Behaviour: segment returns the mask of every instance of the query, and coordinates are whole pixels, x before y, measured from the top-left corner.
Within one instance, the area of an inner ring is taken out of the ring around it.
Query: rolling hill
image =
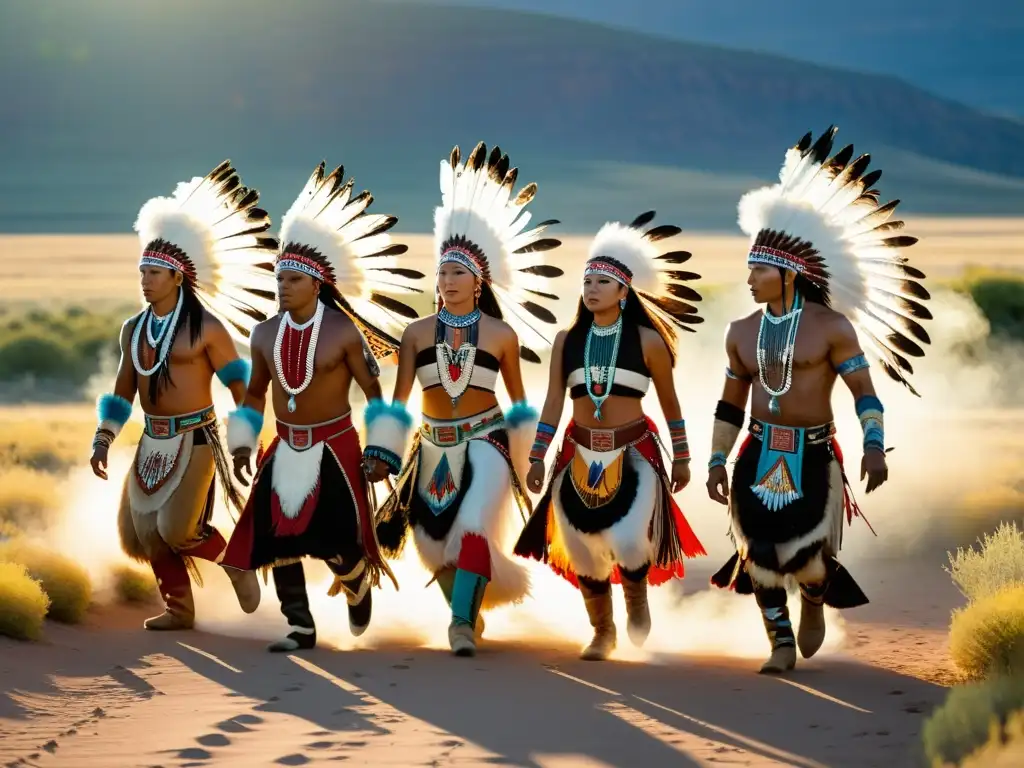
[[[785,149],[806,131],[840,125],[840,139],[870,152],[885,172],[882,196],[903,198],[908,212],[1014,214],[1024,208],[1024,124],[977,112],[892,78],[819,67],[780,57],[657,38],[589,23],[501,10],[437,7],[420,3],[312,0],[290,5],[264,0],[201,1],[37,0],[5,11],[0,30],[0,163],[0,231],[126,231],[144,197],[167,192],[175,180],[204,172],[224,157],[232,158],[272,211],[283,212],[319,159],[344,164],[384,207],[402,217],[402,229],[427,229],[437,198],[437,164],[454,143],[499,142],[521,169],[521,179],[539,181],[538,215],[560,217],[572,231],[587,231],[610,217],[648,207],[669,208],[681,226],[733,230],[736,196],[751,185],[774,177]]]

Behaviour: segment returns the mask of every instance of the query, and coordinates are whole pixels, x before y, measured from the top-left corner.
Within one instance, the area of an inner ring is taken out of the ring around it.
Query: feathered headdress
[[[548,348],[552,342],[537,328],[536,321],[554,325],[557,321],[554,314],[537,300],[557,301],[557,296],[545,290],[547,280],[564,274],[560,268],[543,263],[542,252],[552,250],[561,244],[560,240],[541,237],[548,226],[560,222],[549,219],[526,231],[532,215],[524,209],[537,193],[537,183],[526,184],[513,199],[512,191],[518,176],[518,169],[510,166],[510,158],[495,145],[488,157],[486,144],[479,142],[464,163],[460,164],[460,149],[455,145],[447,161],[440,161],[441,206],[436,209],[434,235],[438,266],[449,261],[458,261],[492,288],[505,320],[516,332],[521,342],[520,355],[524,360],[540,363],[537,351]]]
[[[373,199],[372,193],[364,191],[353,197],[354,179],[344,179],[344,166],[339,166],[325,177],[325,163],[321,161],[282,220],[280,234],[281,247],[275,266],[275,272],[282,270],[300,271],[337,289],[340,299],[340,309],[350,317],[364,335],[375,359],[384,359],[398,352],[403,328],[419,316],[414,308],[385,294],[424,293],[415,283],[424,277],[423,273],[400,266],[396,257],[408,251],[408,246],[392,242],[389,232],[399,220],[393,215],[365,213]]]
[[[134,225],[141,243],[140,266],[159,266],[181,272],[189,286],[210,310],[226,321],[233,336],[246,342],[253,326],[276,312],[276,288],[270,268],[278,243],[277,239],[265,234],[272,224],[268,213],[257,206],[259,191],[242,186],[239,174],[226,159],[206,176],[179,183],[171,196],[152,198],[141,207]]]
[[[611,277],[634,291],[668,343],[674,347],[675,333],[673,326],[691,332],[696,330],[689,326],[703,322],[697,308],[687,302],[700,301],[703,297],[684,282],[699,280],[700,274],[674,269],[676,265],[683,264],[693,256],[689,251],[675,250],[662,253],[656,244],[682,232],[681,228],[673,225],[662,225],[644,229],[656,217],[653,210],[640,215],[627,226],[617,222],[606,223],[596,234],[591,244],[584,274],[601,274]]]
[[[787,152],[778,184],[746,193],[739,202],[739,226],[752,240],[747,263],[767,264],[797,272],[821,290],[826,303],[856,324],[867,351],[875,357],[888,375],[917,394],[907,378],[914,370],[907,357],[924,357],[923,344],[930,344],[929,335],[918,321],[932,319],[932,313],[920,302],[931,297],[920,281],[926,275],[910,265],[901,251],[917,242],[917,238],[893,233],[905,227],[901,220],[890,220],[900,200],[879,205],[875,184],[882,175],[882,170],[867,171],[871,156],[865,154],[854,159],[852,144],[830,156],[837,128],[831,127],[814,142],[809,132]]]

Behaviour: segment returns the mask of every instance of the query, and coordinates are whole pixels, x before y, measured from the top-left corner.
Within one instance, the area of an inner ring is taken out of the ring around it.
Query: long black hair
[[[674,367],[676,358],[674,333],[663,323],[654,318],[644,305],[637,293],[629,286],[626,296],[626,305],[621,311],[624,328],[631,326],[648,328],[656,332],[665,343],[668,350],[671,366]],[[575,345],[582,345],[586,343],[586,336],[593,322],[594,315],[586,306],[581,295],[578,301],[577,311],[572,323],[568,329],[563,350]],[[629,274],[629,270],[620,262],[612,258],[602,257],[602,261],[609,263]],[[567,376],[569,371],[564,371],[563,375]]]
[[[819,304],[831,308],[830,293],[827,285],[819,285],[801,274],[797,273],[794,282],[794,295],[799,294],[805,302]],[[778,267],[783,289],[783,296],[785,299],[786,273],[786,268]]]

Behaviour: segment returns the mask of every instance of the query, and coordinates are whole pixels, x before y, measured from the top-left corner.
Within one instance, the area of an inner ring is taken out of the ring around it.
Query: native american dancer
[[[435,212],[436,294],[438,313],[411,324],[403,334],[398,374],[391,404],[371,403],[367,412],[367,462],[374,479],[398,473],[396,487],[378,512],[378,537],[388,555],[398,556],[411,525],[420,558],[438,582],[453,612],[448,634],[455,655],[473,656],[483,625],[480,611],[521,600],[530,590],[527,570],[511,558],[513,501],[522,509],[530,505],[519,480],[524,471],[536,412],[526,402],[519,361],[540,362],[536,350],[551,345],[526,317],[553,324],[556,317],[536,300],[558,298],[544,291],[545,278],[561,276],[562,270],[542,263],[541,253],[559,246],[561,241],[541,237],[551,220],[526,231],[530,215],[523,210],[537,192],[533,182],[511,197],[518,172],[497,146],[489,154],[480,142],[462,165],[458,146],[441,165],[442,205]],[[410,454],[403,466],[402,458],[413,419],[404,408],[417,378],[423,390],[423,422],[413,438]],[[494,394],[499,371],[514,405],[504,414]]]
[[[554,461],[547,488],[517,543],[514,553],[544,562],[580,589],[595,636],[580,657],[589,660],[604,660],[616,646],[616,629],[613,619],[611,583],[622,584],[627,608],[629,637],[636,646],[644,644],[651,627],[646,585],[659,585],[684,574],[684,558],[706,554],[671,495],[690,483],[690,458],[685,425],[673,383],[677,327],[692,332],[691,325],[703,322],[690,302],[702,299],[698,293],[683,283],[700,275],[672,269],[692,256],[683,250],[660,253],[656,243],[682,232],[677,226],[663,225],[646,229],[655,212],[644,213],[627,226],[608,222],[595,236],[583,271],[582,292],[574,324],[556,335],[552,352],[548,391],[532,450],[527,486],[538,494],[544,486],[544,457],[555,435],[568,388],[573,413]],[[673,449],[671,470],[664,467],[657,428],[640,405],[652,381],[668,423]]]
[[[99,424],[93,443],[92,469],[105,480],[109,448],[130,417],[137,393],[145,416],[145,428],[124,486],[118,520],[122,548],[129,557],[151,565],[166,606],[164,614],[144,622],[147,630],[191,629],[195,615],[190,573],[202,584],[192,558],[218,563],[227,543],[211,522],[218,474],[229,504],[239,509],[242,499],[231,481],[230,467],[219,436],[211,389],[214,374],[229,388],[236,403],[242,401],[250,372],[249,362],[238,355],[232,336],[245,344],[251,327],[274,308],[256,266],[272,257],[278,241],[264,234],[272,225],[266,212],[257,207],[258,191],[244,187],[230,161],[225,161],[205,177],[178,184],[173,196],[152,198],[141,208],[134,226],[141,242],[141,287],[147,307],[123,325],[120,336],[121,357],[113,392],[102,395],[98,403]],[[242,609],[249,614],[259,606],[260,587],[254,574],[228,571]]]
[[[761,672],[780,673],[794,668],[798,650],[808,659],[821,647],[825,637],[823,604],[842,609],[864,605],[868,599],[836,558],[842,542],[844,509],[849,523],[859,512],[843,467],[843,455],[835,438],[831,397],[838,376],[851,391],[863,432],[862,478],[869,494],[887,480],[882,404],[876,394],[861,343],[879,360],[884,373],[914,391],[906,377],[913,371],[907,356],[922,357],[929,337],[918,321],[932,316],[920,300],[929,298],[920,271],[908,265],[900,250],[917,239],[897,234],[904,222],[890,219],[899,201],[879,205],[875,184],[882,171],[867,172],[869,155],[854,158],[852,145],[830,156],[836,129],[832,127],[812,143],[810,132],[787,153],[778,184],[746,193],[739,203],[739,224],[751,240],[748,283],[754,300],[765,308],[731,324],[726,335],[727,379],[716,412],[707,486],[711,498],[730,507],[731,535],[738,551],[712,579],[717,586],[756,596],[773,652]],[[748,436],[740,448],[729,488],[726,461],[742,428],[747,397],[753,391]],[[795,638],[787,606],[787,587],[798,587],[801,595],[800,631]]]
[[[397,333],[417,312],[382,292],[423,292],[413,286],[424,274],[398,267],[395,257],[408,249],[392,242],[389,232],[398,221],[395,216],[365,213],[373,198],[369,191],[353,196],[353,179],[345,180],[343,166],[326,176],[321,162],[282,221],[279,253],[274,266],[281,312],[254,328],[252,376],[243,405],[228,417],[228,441],[236,475],[244,485],[262,428],[266,394],[271,389],[277,436],[258,454],[251,493],[222,560],[225,566],[244,570],[272,568],[276,590],[289,633],[268,647],[274,653],[314,648],[317,634],[309,604],[302,557],[323,559],[336,577],[328,594],[345,593],[352,635],[360,636],[371,620],[372,587],[379,586],[382,573],[395,580],[377,545],[359,438],[351,416],[349,394],[353,378],[369,401],[381,399],[377,358],[391,358],[398,349]]]

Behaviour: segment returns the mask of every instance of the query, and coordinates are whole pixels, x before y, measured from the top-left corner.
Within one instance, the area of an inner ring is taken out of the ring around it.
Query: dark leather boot
[[[285,637],[270,644],[267,650],[278,653],[312,649],[316,644],[316,635],[315,624],[310,610],[302,562],[298,562],[284,566],[273,567],[273,572],[275,587],[282,613],[288,621],[289,631]]]

